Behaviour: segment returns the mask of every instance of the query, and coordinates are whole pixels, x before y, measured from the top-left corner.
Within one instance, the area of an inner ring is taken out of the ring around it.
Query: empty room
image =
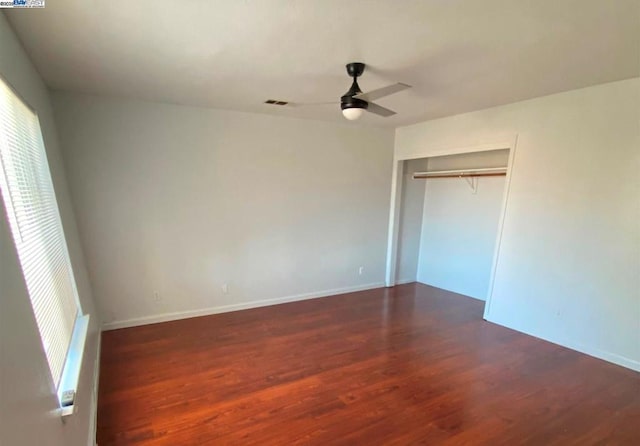
[[[290,445],[640,445],[640,0],[266,0],[154,1],[7,0],[0,7],[0,446]]]

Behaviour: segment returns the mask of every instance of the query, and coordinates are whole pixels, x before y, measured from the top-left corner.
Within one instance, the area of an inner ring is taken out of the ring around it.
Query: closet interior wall
[[[399,221],[398,244],[396,268],[396,284],[415,282],[417,278],[418,265],[423,216],[423,212],[425,192],[425,181],[412,179],[413,172],[420,172],[428,169],[428,158],[404,161],[404,172],[402,180],[402,191]]]
[[[423,180],[425,189],[417,275],[417,281],[485,301],[489,288],[499,223],[502,210],[505,181],[505,176],[475,178],[477,189],[472,189],[465,178],[448,178]],[[429,158],[427,171],[507,167],[509,153],[508,149]]]
[[[488,292],[499,221],[502,210],[505,176],[475,178],[475,192],[466,178],[412,179],[415,172],[474,169],[506,167],[508,163],[509,150],[499,150],[426,158],[405,161],[403,178],[398,247],[397,283],[416,281],[479,299],[485,300]]]

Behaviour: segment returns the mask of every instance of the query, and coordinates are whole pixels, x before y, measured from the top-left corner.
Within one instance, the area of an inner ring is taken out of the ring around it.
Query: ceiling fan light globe
[[[359,119],[363,114],[364,113],[364,109],[360,108],[347,108],[342,110],[343,115],[346,119],[351,121]]]

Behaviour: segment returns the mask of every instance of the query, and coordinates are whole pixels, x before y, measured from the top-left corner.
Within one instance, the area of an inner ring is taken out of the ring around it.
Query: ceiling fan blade
[[[297,102],[299,103],[293,102],[289,102],[287,105],[291,107],[300,107],[311,106],[332,105],[338,105],[340,104],[336,101],[331,101],[327,102]]]
[[[364,93],[361,93],[354,96],[355,98],[367,101],[367,102],[387,96],[404,90],[412,87],[406,84],[400,83],[395,84],[384,87]]]
[[[367,111],[378,115],[384,117],[388,117],[396,114],[397,113],[389,109],[383,107],[377,104],[370,102],[369,101]]]

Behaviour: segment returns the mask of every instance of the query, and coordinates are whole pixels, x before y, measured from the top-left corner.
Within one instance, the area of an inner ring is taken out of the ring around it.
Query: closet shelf
[[[417,172],[413,173],[413,178],[416,179],[443,178],[460,178],[471,177],[494,176],[505,176],[507,171],[507,167],[496,167],[494,168],[481,168],[475,169],[453,170],[428,171],[422,172]]]

